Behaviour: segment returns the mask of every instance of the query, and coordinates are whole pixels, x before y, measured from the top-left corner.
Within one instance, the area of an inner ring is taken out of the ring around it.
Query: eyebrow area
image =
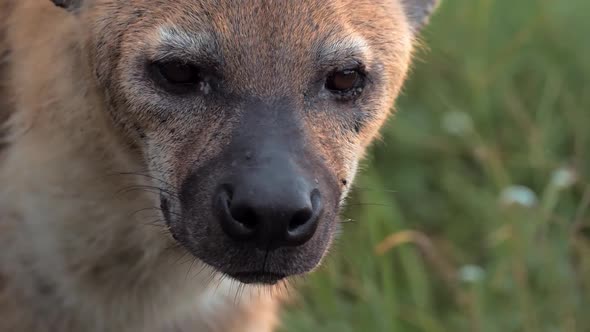
[[[343,67],[357,65],[369,62],[371,58],[371,53],[368,42],[362,37],[354,35],[340,39],[324,42],[318,49],[316,56],[316,60],[321,67]]]
[[[189,33],[175,27],[167,26],[161,27],[158,31],[158,39],[155,51],[151,57],[151,61],[162,61],[175,60],[184,62],[201,63],[205,62],[210,63],[218,63],[221,56],[219,45],[216,39],[213,35],[206,32],[196,33]]]

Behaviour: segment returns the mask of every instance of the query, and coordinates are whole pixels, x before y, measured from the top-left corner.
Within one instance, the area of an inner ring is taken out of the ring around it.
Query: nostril
[[[234,207],[229,210],[233,219],[241,224],[248,229],[253,230],[256,228],[258,222],[258,218],[256,213],[253,208],[246,206],[242,207]]]
[[[226,200],[227,200],[228,206],[230,206],[234,195],[233,188],[231,185],[227,184],[223,184],[220,188],[220,191]]]
[[[318,216],[321,212],[323,207],[320,193],[318,189],[314,189],[310,195],[312,207],[312,212],[314,216]]]
[[[249,238],[255,234],[256,220],[256,213],[250,208],[246,207],[242,207],[234,201],[233,189],[230,186],[224,185],[220,189],[216,197],[215,204],[217,214],[223,231],[233,239],[241,241],[250,239]]]
[[[300,227],[306,224],[313,216],[313,212],[311,208],[307,208],[299,210],[295,213],[290,222],[288,226],[288,232],[292,232],[296,230]]]
[[[323,210],[320,192],[317,189],[312,192],[310,198],[311,202],[310,207],[307,207],[296,212],[293,216],[288,226],[285,242],[288,246],[297,246],[305,243],[312,238],[316,230]]]

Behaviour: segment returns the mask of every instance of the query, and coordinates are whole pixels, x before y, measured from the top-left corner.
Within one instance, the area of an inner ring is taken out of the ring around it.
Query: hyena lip
[[[273,285],[286,278],[288,276],[285,274],[274,273],[262,271],[253,271],[251,272],[246,272],[228,273],[229,276],[234,279],[245,284],[256,284]]]

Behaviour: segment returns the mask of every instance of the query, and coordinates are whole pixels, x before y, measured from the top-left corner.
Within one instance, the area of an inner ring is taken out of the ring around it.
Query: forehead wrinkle
[[[212,34],[205,32],[190,32],[172,25],[166,25],[159,28],[157,32],[157,42],[156,40],[157,49],[153,60],[164,60],[168,58],[175,58],[188,59],[197,58],[200,60],[205,57],[210,58],[217,57],[219,48],[215,38]]]

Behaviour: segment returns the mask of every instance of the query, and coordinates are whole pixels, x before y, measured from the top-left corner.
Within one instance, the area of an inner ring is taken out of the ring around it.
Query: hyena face
[[[88,57],[99,86],[103,89],[110,116],[128,141],[139,151],[161,192],[161,210],[174,238],[199,259],[225,274],[245,283],[274,283],[288,276],[305,273],[316,267],[324,255],[337,229],[338,208],[352,181],[360,158],[384,121],[403,81],[408,68],[414,31],[426,16],[433,1],[369,0],[135,0],[131,1],[91,0],[59,3],[72,9],[86,28]]]

